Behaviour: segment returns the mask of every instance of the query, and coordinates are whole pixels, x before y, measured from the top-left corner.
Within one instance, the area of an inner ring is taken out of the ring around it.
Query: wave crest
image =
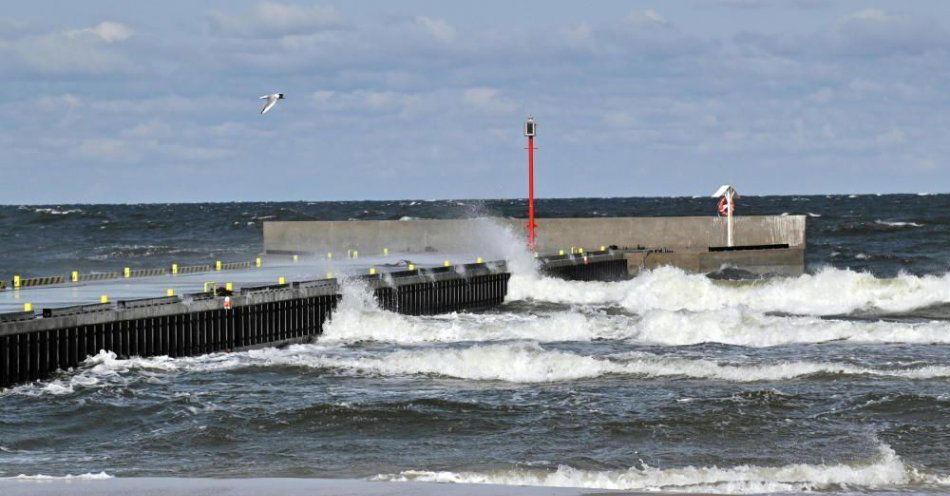
[[[607,490],[730,493],[746,493],[790,492],[851,489],[855,488],[876,489],[909,485],[942,486],[950,483],[947,479],[919,472],[905,465],[893,449],[886,445],[881,445],[876,456],[862,462],[833,464],[793,464],[775,467],[744,465],[726,468],[714,466],[661,469],[647,466],[617,471],[602,471],[584,470],[562,465],[554,471],[518,469],[489,472],[440,472],[412,470],[393,474],[378,475],[373,479],[388,481],[406,481],[558,487],[572,487]]]
[[[916,276],[905,274],[892,278],[877,278],[868,273],[826,267],[815,274],[805,274],[796,278],[777,278],[766,281],[740,282],[716,282],[700,274],[690,274],[674,267],[661,267],[641,273],[632,280],[614,283],[565,281],[551,278],[516,274],[511,278],[508,300],[533,300],[572,304],[601,305],[617,305],[640,314],[653,310],[702,312],[740,307],[762,312],[780,312],[802,315],[823,315],[846,314],[860,310],[892,312],[903,312],[950,301],[950,274],[939,276]]]

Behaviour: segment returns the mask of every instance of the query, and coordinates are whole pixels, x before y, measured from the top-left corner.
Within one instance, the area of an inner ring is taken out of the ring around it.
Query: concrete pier
[[[628,274],[633,275],[645,268],[668,264],[690,271],[707,273],[726,268],[734,268],[758,274],[781,275],[800,275],[804,270],[806,216],[739,216],[734,218],[735,247],[727,249],[726,220],[720,217],[639,217],[597,218],[538,218],[537,252],[545,254],[569,253],[572,248],[594,251],[607,246],[628,253]],[[399,221],[301,221],[264,223],[264,253],[314,253],[353,248],[368,253],[389,249],[407,253],[480,251],[494,257],[505,255],[500,246],[516,244],[523,235],[525,220],[506,218],[476,218],[472,219],[430,219]]]

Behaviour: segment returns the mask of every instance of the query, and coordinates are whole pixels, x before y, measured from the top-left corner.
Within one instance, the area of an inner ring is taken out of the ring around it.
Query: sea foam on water
[[[691,466],[665,469],[649,467],[601,471],[579,469],[563,465],[552,471],[525,469],[514,469],[489,472],[462,472],[413,470],[375,476],[375,480],[518,485],[558,487],[574,487],[609,490],[686,492],[697,493],[755,493],[836,490],[881,489],[907,485],[932,487],[947,486],[950,480],[918,471],[905,465],[890,445],[882,444],[874,455],[866,460],[853,463],[825,464],[792,464],[773,467],[752,465],[695,467]]]
[[[780,312],[802,315],[826,315],[845,314],[861,310],[902,312],[950,301],[950,274],[939,276],[918,276],[902,274],[894,278],[878,278],[868,273],[827,267],[815,273],[789,278],[776,278],[760,281],[724,282],[712,280],[701,274],[690,274],[678,268],[661,267],[643,272],[631,280],[616,283],[563,281],[551,278],[517,274],[511,278],[508,301],[527,299],[570,304],[617,305],[637,313],[658,310],[710,311],[738,307],[764,312]]]

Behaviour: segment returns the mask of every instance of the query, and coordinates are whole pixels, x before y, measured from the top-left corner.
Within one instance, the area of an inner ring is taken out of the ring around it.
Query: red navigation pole
[[[534,160],[533,155],[534,149],[534,137],[536,133],[536,123],[533,118],[529,116],[525,122],[524,127],[524,134],[528,139],[528,225],[527,223],[528,231],[529,248],[533,251],[535,248],[535,230],[536,226],[534,218]]]

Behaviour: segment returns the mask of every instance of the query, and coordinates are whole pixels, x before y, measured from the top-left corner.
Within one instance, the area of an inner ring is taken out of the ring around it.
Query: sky
[[[42,0],[5,6],[0,30],[0,204],[483,198],[526,197],[526,144],[520,128],[528,114],[537,119],[536,190],[539,197],[663,196],[708,195],[725,182],[746,194],[950,192],[950,1],[723,0],[554,2],[522,1],[213,1]],[[287,97],[263,116],[259,96],[280,91]]]

